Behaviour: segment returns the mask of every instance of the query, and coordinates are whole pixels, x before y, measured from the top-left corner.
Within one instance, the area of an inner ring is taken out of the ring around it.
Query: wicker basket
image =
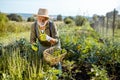
[[[52,53],[55,51],[56,47],[51,47],[47,49],[43,52],[43,56],[46,62],[47,62],[51,65],[55,65],[62,61],[65,56],[67,53],[67,52],[60,54],[62,55],[57,56],[53,56]],[[58,49],[59,49],[59,48],[58,47]]]

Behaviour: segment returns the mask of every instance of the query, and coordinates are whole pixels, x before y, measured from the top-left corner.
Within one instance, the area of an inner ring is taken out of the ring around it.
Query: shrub
[[[81,26],[85,24],[87,20],[85,17],[81,16],[76,16],[75,20],[75,24],[78,26]]]
[[[58,15],[57,18],[58,21],[62,21],[62,15]]]
[[[22,21],[22,17],[20,15],[14,14],[10,14],[6,16],[8,17],[8,18],[13,21],[21,22]]]
[[[28,17],[27,21],[30,22],[31,22],[35,21],[34,17]]]
[[[70,16],[67,17],[71,19],[74,20],[74,17]]]
[[[72,24],[73,22],[73,20],[71,18],[67,17],[64,19],[64,23],[67,24]]]

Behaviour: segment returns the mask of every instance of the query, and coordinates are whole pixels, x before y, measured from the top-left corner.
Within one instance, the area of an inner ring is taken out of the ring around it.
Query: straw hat
[[[38,10],[38,14],[33,15],[36,16],[34,17],[40,16],[44,17],[49,18],[48,11],[49,10],[41,8]]]

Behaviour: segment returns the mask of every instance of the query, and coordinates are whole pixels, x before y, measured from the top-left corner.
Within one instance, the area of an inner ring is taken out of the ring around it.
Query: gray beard
[[[37,24],[41,27],[44,27],[47,23],[47,22],[46,20],[43,24],[43,22],[38,22],[37,20]]]

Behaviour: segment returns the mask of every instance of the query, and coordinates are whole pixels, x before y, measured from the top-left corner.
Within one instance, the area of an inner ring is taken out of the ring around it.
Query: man
[[[44,50],[52,46],[56,46],[60,48],[60,44],[57,31],[55,24],[49,20],[48,11],[49,10],[40,8],[38,11],[38,14],[34,16],[38,17],[37,18],[37,19],[34,24],[33,24],[31,28],[30,41],[32,45],[32,49],[35,51],[38,51],[39,53],[43,53]],[[38,46],[40,47],[37,48],[36,40],[37,42],[38,40]]]
[[[42,57],[43,51],[46,49],[52,47],[50,46],[55,46],[59,48],[61,47],[60,44],[60,43],[56,27],[54,23],[50,21],[49,20],[48,11],[49,10],[40,8],[38,11],[38,14],[34,16],[38,17],[37,18],[37,22],[36,20],[35,22],[32,26],[31,28],[30,41],[32,45],[32,49],[35,51],[39,51],[38,52],[40,56],[41,59]],[[62,67],[60,61],[58,64],[58,69],[62,71]],[[40,47],[35,46],[37,45],[36,43],[38,40],[38,46]],[[61,74],[60,72],[59,77]]]

